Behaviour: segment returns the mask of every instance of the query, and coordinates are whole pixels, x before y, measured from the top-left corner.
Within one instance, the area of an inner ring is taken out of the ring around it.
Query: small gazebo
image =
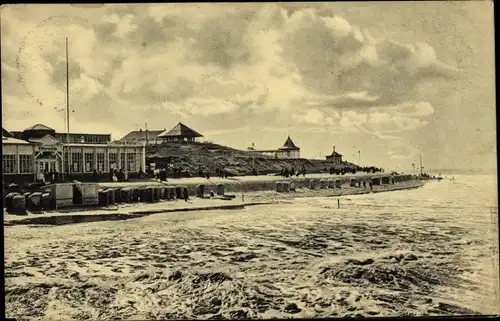
[[[333,151],[331,155],[326,156],[326,161],[331,163],[336,164],[338,165],[342,163],[342,157],[343,155],[335,151],[335,146],[333,146]]]
[[[167,142],[195,142],[196,138],[202,137],[204,136],[180,122],[171,129],[160,134],[157,137]]]
[[[289,135],[283,146],[276,151],[276,158],[281,159],[299,159],[300,157],[300,148],[297,146],[295,144],[290,137]]]

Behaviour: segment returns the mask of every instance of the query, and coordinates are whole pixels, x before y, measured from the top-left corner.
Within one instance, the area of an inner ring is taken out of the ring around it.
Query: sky
[[[1,6],[2,126],[9,130],[22,130],[39,122],[60,131],[66,132],[66,75],[65,38],[68,37],[70,114],[71,132],[110,133],[115,140],[134,130],[145,129],[154,130],[169,129],[180,121],[203,134],[204,140],[242,149],[254,144],[257,149],[281,148],[288,134],[301,149],[301,157],[323,158],[335,149],[348,161],[394,169],[406,169],[418,163],[421,154],[425,168],[465,169],[469,168],[496,169],[496,149],[493,2],[431,2],[234,3],[99,5],[91,8],[78,5],[33,4]]]

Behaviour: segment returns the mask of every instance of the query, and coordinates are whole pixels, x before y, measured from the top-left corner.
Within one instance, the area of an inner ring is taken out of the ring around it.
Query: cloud
[[[321,17],[314,9],[295,11],[287,21],[282,41],[285,57],[296,66],[303,81],[304,86],[314,92],[317,96],[312,103],[334,108],[396,104],[403,102],[413,96],[418,85],[427,79],[448,78],[455,76],[456,69],[439,61],[433,48],[425,43],[403,44],[387,39],[374,39],[367,30],[349,24],[346,20],[339,17]],[[352,95],[361,92],[365,95]]]
[[[426,43],[403,44],[390,39],[374,38],[366,26],[357,26],[330,10],[319,10],[301,7],[290,10],[285,5],[268,3],[259,5],[205,4],[190,4],[105,6],[88,13],[78,10],[79,20],[61,19],[41,25],[30,15],[19,15],[6,10],[2,10],[2,26],[7,25],[2,37],[2,79],[9,79],[6,94],[23,101],[23,105],[42,106],[43,110],[54,110],[65,105],[65,76],[64,37],[69,38],[72,109],[81,122],[92,124],[122,117],[117,127],[130,128],[140,118],[151,117],[157,126],[164,127],[163,120],[178,115],[184,117],[204,117],[250,111],[257,117],[269,111],[286,112],[298,123],[330,126],[340,131],[360,131],[359,127],[380,132],[408,131],[425,125],[425,118],[431,116],[435,109],[427,102],[415,102],[415,92],[428,79],[455,78],[456,70],[440,61],[434,49]],[[158,116],[147,116],[144,111],[152,108]],[[12,83],[19,74],[22,79],[21,84]],[[12,111],[15,107],[7,103],[4,108]]]
[[[386,154],[390,159],[397,160],[406,160],[411,159],[416,155],[414,154],[402,154],[396,151],[392,150],[388,150],[386,153]]]

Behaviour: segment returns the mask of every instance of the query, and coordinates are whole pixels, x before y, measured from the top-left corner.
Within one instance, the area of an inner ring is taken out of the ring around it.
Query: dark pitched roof
[[[294,143],[290,137],[289,135],[288,137],[282,148],[285,149],[299,149]]]
[[[333,153],[332,151],[332,154],[326,157],[336,157],[341,156],[343,155],[339,153],[334,151]]]
[[[147,131],[144,130],[140,131],[132,131],[119,140],[122,141],[126,141],[141,140],[145,140],[146,138],[146,132]],[[148,139],[151,138],[155,138],[165,131],[163,130],[149,130],[148,129],[147,134]]]
[[[12,134],[8,131],[2,127],[2,136],[5,137],[12,138],[15,136]]]
[[[194,130],[179,122],[178,124],[168,131],[166,131],[159,135],[157,136],[160,137],[178,136],[185,137],[202,137],[204,136]]]
[[[37,124],[33,126],[28,128],[24,129],[24,131],[43,130],[49,131],[53,131],[55,130],[51,128],[42,124]]]

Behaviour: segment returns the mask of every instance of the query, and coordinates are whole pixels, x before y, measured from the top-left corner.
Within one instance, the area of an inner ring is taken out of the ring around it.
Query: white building
[[[60,174],[71,174],[71,178],[83,180],[88,176],[95,175],[108,175],[111,169],[122,169],[131,177],[145,169],[145,145],[136,143],[110,143],[111,134],[69,134],[69,145],[66,141],[68,135],[63,133],[57,133],[52,129],[44,125],[39,124],[18,132],[10,132],[16,138],[6,137],[1,138],[4,151],[3,156],[4,180],[18,181],[35,180],[43,173],[56,172]]]

